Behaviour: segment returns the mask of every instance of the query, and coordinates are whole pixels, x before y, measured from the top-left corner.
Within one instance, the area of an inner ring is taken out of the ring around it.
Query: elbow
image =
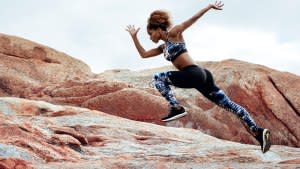
[[[143,58],[147,58],[148,56],[147,57],[146,53],[140,53],[140,57]]]

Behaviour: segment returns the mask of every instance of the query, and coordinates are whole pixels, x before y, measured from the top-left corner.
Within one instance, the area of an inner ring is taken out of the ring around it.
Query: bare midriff
[[[186,53],[183,53],[175,59],[172,63],[177,69],[181,70],[186,67],[191,65],[195,65],[196,64],[193,60],[189,55],[188,52],[184,52]]]

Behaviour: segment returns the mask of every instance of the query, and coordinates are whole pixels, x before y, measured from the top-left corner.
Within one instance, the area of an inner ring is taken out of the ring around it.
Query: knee
[[[162,72],[158,73],[155,73],[154,77],[153,78],[155,82],[162,82],[166,83],[170,82],[168,75],[168,72]]]
[[[217,104],[220,105],[227,104],[225,103],[231,100],[225,95],[225,93],[221,90],[216,91],[218,92],[212,92],[209,94],[212,101]]]

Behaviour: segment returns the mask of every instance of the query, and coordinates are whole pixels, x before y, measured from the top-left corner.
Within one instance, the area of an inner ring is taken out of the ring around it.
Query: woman
[[[195,63],[189,55],[186,48],[182,33],[199,19],[203,15],[208,11],[212,9],[221,10],[224,4],[221,2],[216,1],[215,4],[210,4],[205,8],[201,10],[193,16],[180,24],[171,27],[170,15],[166,11],[158,10],[152,12],[148,20],[147,31],[151,39],[154,43],[158,43],[161,40],[165,42],[157,47],[146,51],[139,42],[137,35],[140,29],[132,25],[127,26],[127,30],[130,34],[137,50],[142,58],[147,58],[159,55],[163,53],[166,60],[173,62],[171,63],[180,71],[172,71],[157,73],[154,76],[154,84],[157,89],[168,102],[170,106],[170,111],[168,115],[161,120],[165,122],[177,119],[186,115],[187,113],[184,108],[176,99],[172,93],[170,86],[171,85],[182,88],[195,88],[207,98],[219,106],[237,115],[248,130],[260,143],[262,152],[264,153],[268,151],[271,145],[270,140],[270,131],[267,129],[260,128],[255,122],[249,114],[246,109],[232,101],[228,98],[220,88],[215,85],[211,72],[198,66]]]

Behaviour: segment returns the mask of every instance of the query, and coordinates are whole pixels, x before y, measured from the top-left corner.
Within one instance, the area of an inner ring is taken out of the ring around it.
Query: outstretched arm
[[[162,51],[159,47],[151,49],[147,51],[143,48],[137,37],[137,34],[140,29],[140,28],[135,29],[135,26],[133,25],[128,25],[126,31],[128,31],[129,32],[132,38],[136,48],[137,49],[139,53],[142,58],[146,58],[156,56],[162,53]]]
[[[217,1],[213,4],[209,4],[206,8],[204,8],[198,12],[193,16],[187,20],[180,24],[174,27],[174,30],[175,28],[177,32],[182,32],[186,30],[188,28],[193,24],[202,16],[208,11],[211,9],[220,10],[222,10],[222,8],[224,5],[222,1]]]

